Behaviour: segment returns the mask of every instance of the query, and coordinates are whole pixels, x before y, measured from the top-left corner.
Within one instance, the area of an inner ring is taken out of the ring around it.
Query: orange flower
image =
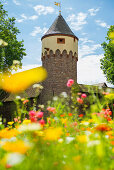
[[[70,133],[66,133],[66,136],[70,136]]]
[[[111,141],[111,144],[114,145],[114,141]]]
[[[23,104],[25,104],[29,102],[28,98],[27,100],[25,100],[24,99]]]
[[[73,114],[72,113],[68,113],[68,116],[72,116]]]
[[[61,116],[60,114],[60,117],[64,117],[65,115],[66,114],[62,114]]]
[[[110,131],[112,129],[110,127],[105,124],[101,124],[97,126],[94,128],[98,131],[104,132],[105,131]]]
[[[80,113],[79,117],[83,117],[85,115],[81,114]]]

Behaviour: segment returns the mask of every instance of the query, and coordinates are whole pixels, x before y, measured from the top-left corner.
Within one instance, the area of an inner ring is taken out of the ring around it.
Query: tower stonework
[[[41,95],[42,102],[44,102],[51,99],[54,96],[58,95],[62,92],[66,92],[69,93],[69,88],[66,86],[68,79],[72,79],[76,81],[74,82],[77,82],[77,71],[78,51],[78,39],[71,30],[62,16],[63,15],[59,15],[56,19],[52,25],[43,37],[41,38],[42,42],[42,66],[47,69],[48,76],[47,78],[42,84],[44,88]]]

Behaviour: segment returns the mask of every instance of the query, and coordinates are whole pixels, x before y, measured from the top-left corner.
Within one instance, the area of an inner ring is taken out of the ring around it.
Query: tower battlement
[[[78,51],[78,39],[71,30],[64,19],[61,15],[59,15],[47,32],[41,39],[42,41],[42,58],[41,56],[42,61],[42,65],[47,71],[48,75],[47,79],[41,84],[45,87],[44,88],[42,92],[42,102],[44,102],[51,99],[54,96],[56,96],[63,92],[65,92],[69,93],[69,89],[66,84],[69,79],[73,79],[76,83],[77,81],[77,71]]]

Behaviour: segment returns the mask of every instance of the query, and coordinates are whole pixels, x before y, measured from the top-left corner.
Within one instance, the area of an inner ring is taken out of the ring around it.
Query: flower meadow
[[[34,107],[27,111],[27,105],[29,102],[29,98],[21,99],[18,95],[16,98],[17,101],[21,100],[23,105],[20,108],[22,112],[26,113],[25,116],[18,115],[14,117],[11,121],[7,123],[7,127],[6,128],[2,122],[0,122],[0,170],[10,169],[19,170],[50,170],[107,170],[114,170],[114,122],[113,118],[114,110],[114,94],[109,92],[100,91],[100,99],[90,88],[90,92],[86,94],[77,90],[77,86],[74,82],[71,78],[66,85],[70,91],[69,95],[65,92],[61,93],[60,96],[54,96],[52,100],[48,101],[47,105],[38,105],[38,109]],[[12,90],[15,92],[18,88]],[[35,85],[34,85],[36,87],[40,87]]]

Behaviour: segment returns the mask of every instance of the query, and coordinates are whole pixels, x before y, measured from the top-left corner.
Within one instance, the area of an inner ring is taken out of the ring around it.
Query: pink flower
[[[35,111],[31,110],[33,111],[29,111],[29,116],[32,117],[30,116],[35,116],[36,112],[35,114]]]
[[[43,116],[43,112],[39,112],[41,111],[37,112],[36,113],[36,117],[38,118],[42,118]]]
[[[38,122],[42,125],[46,124],[44,123],[46,122],[42,119]]]
[[[14,121],[17,122],[18,122],[18,118],[14,118]]]
[[[81,96],[82,98],[86,98],[87,96],[84,92]]]
[[[73,79],[69,79],[67,83],[67,87],[71,87],[74,83],[74,80]]]
[[[56,113],[56,108],[52,107],[48,107],[47,110],[53,113]]]
[[[83,104],[83,100],[81,98],[77,98],[77,102],[81,104]]]

